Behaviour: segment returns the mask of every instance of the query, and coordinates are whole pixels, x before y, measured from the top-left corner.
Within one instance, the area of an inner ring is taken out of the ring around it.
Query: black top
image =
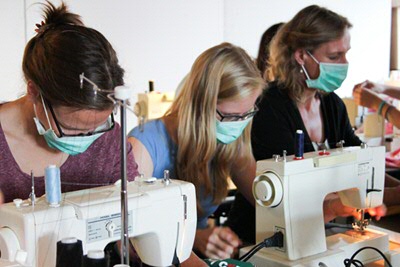
[[[304,136],[304,152],[308,152],[315,151],[295,102],[291,100],[286,91],[276,85],[276,83],[272,83],[269,88],[265,91],[261,100],[258,105],[259,109],[253,120],[252,133],[251,137],[253,151],[256,161],[271,158],[273,154],[278,154],[282,156],[283,149],[287,151],[287,155],[293,155],[295,144],[295,132],[299,129],[303,130]],[[325,95],[320,94],[316,95],[321,99],[321,107],[325,137],[328,141],[329,147],[334,149],[339,141],[343,140],[345,146],[357,146],[361,144],[360,139],[355,135],[348,118],[346,108],[342,100],[334,93],[330,93]],[[226,224],[232,228],[245,243],[255,243],[255,209],[239,192],[236,196]]]

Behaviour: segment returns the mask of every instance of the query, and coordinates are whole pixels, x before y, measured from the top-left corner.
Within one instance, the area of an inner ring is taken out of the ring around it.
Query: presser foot
[[[363,209],[358,209],[357,212],[360,213],[360,220],[358,220],[356,219],[352,224],[353,229],[360,232],[364,232],[369,224],[370,223],[370,219],[365,219],[365,213]]]

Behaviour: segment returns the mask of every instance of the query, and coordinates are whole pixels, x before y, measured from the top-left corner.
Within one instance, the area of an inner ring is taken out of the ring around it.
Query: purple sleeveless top
[[[61,177],[61,191],[65,192],[112,184],[120,179],[120,127],[117,123],[113,130],[105,133],[99,138],[83,153],[73,156],[68,156],[67,160],[63,163],[60,169]],[[12,154],[5,138],[4,132],[0,123],[0,188],[4,194],[5,202],[10,202],[16,198],[27,199],[31,191],[31,179],[30,174],[24,173],[17,164]],[[130,143],[128,143],[127,168],[127,177],[129,181],[133,181],[138,174],[137,165],[135,161]],[[37,197],[42,196],[45,192],[44,176],[35,177],[35,193]]]

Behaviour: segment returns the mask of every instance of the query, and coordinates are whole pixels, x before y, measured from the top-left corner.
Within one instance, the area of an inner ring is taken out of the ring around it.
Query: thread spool
[[[296,130],[295,141],[295,159],[299,160],[302,159],[303,159],[304,151],[304,134],[302,130]]]
[[[154,81],[150,80],[149,83],[149,92],[153,92],[154,90]]]
[[[50,207],[57,207],[60,205],[61,199],[61,187],[60,176],[60,172],[59,168],[54,165],[49,165],[45,170],[45,189],[46,199],[49,204]]]
[[[82,267],[109,267],[109,257],[105,255],[104,251],[102,250],[89,250],[87,255],[83,257],[83,263]]]
[[[68,238],[65,238],[60,241],[57,242],[56,266],[57,267],[68,267],[72,266],[77,267],[81,267],[82,265],[83,252],[82,245],[82,241],[72,237]]]

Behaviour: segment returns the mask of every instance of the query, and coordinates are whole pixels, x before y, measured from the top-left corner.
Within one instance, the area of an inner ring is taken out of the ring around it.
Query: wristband
[[[387,121],[388,119],[388,114],[391,108],[392,110],[393,106],[391,105],[390,104],[386,110],[385,115],[386,116],[384,116]]]
[[[379,106],[378,111],[378,115],[382,115],[381,112],[382,114],[382,110],[384,106],[386,103],[386,101],[384,100],[382,100]]]

